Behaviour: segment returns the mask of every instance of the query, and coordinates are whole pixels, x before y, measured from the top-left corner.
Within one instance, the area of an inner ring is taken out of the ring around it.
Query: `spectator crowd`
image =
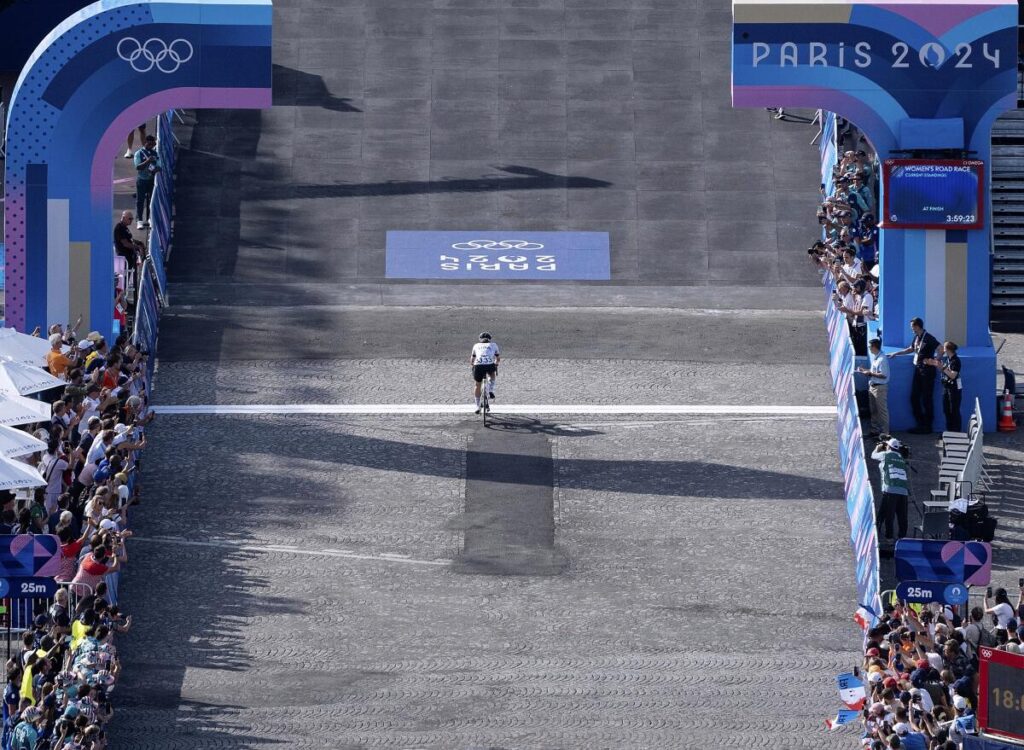
[[[867,322],[875,319],[878,295],[877,250],[878,246],[876,168],[863,150],[846,152],[833,169],[831,194],[827,194],[822,183],[823,203],[818,212],[818,220],[822,228],[822,237],[807,250],[813,261],[824,271],[832,275],[836,288],[834,303],[847,317],[855,353],[860,356],[867,355]]]
[[[879,231],[877,222],[879,163],[862,150],[847,150],[833,168],[831,193],[826,191],[826,183],[822,183],[823,202],[817,214],[823,236],[807,250],[813,262],[834,281],[833,304],[846,318],[855,355],[868,357],[870,366],[856,371],[868,377],[871,430],[867,437],[876,438],[889,433],[888,385],[889,366],[885,359],[907,354],[913,354],[914,368],[910,399],[916,426],[909,431],[918,434],[932,434],[934,426],[934,394],[936,381],[941,382],[943,411],[947,431],[958,432],[962,430],[963,387],[958,345],[951,341],[940,342],[926,330],[924,321],[919,316],[910,321],[913,343],[903,350],[883,355],[881,339],[868,340],[868,323],[877,319],[879,275],[878,257]]]
[[[1005,588],[988,591],[983,606],[952,608],[944,605],[892,605],[865,634],[863,660],[858,672],[865,684],[862,746],[871,750],[960,750],[966,736],[978,733],[979,648],[988,647],[1018,654],[1024,653],[1024,586],[1013,605]],[[931,434],[935,380],[941,380],[946,429],[956,432],[962,430],[960,366],[956,343],[931,336],[921,318],[910,320],[913,342],[904,349],[884,355],[880,338],[868,338],[868,322],[877,319],[878,281],[878,163],[861,150],[846,150],[832,170],[830,191],[822,184],[823,202],[818,214],[822,235],[807,251],[815,265],[834,282],[833,305],[845,316],[855,355],[868,357],[868,366],[855,369],[867,378],[871,429],[865,437],[880,439],[871,457],[880,463],[881,503],[877,510],[880,539],[907,536],[908,453],[900,441],[890,435],[887,396],[892,356],[914,355],[911,404],[916,423],[911,433]]]
[[[876,626],[867,631],[861,673],[865,679],[864,734],[861,745],[870,750],[959,750],[965,736],[977,734],[978,678],[978,651],[985,646],[1021,655],[1024,635],[1024,587],[1020,592],[1014,607],[1005,589],[999,587],[986,598],[983,606],[974,606],[964,618],[948,607],[928,606],[924,608],[898,606],[882,616]]]
[[[56,534],[60,543],[60,569],[55,578],[61,585],[53,599],[31,600],[23,612],[16,607],[6,615],[21,632],[19,645],[7,661],[2,711],[2,750],[101,750],[107,746],[105,726],[114,714],[111,699],[121,673],[116,638],[130,629],[132,620],[117,607],[117,575],[128,559],[124,540],[130,536],[129,518],[138,502],[139,482],[135,480],[139,452],[147,443],[142,429],[154,417],[147,409],[146,371],[147,354],[135,348],[124,332],[111,343],[95,330],[79,340],[76,326],[53,325],[48,332],[49,351],[44,360],[48,372],[66,383],[39,395],[52,406],[50,422],[21,428],[46,444],[45,451],[8,460],[21,461],[37,469],[44,485],[33,490],[1,491],[0,534]]]

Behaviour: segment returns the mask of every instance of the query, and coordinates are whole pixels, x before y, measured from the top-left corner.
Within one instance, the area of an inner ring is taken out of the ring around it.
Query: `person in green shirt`
[[[893,539],[893,525],[894,517],[898,524],[899,539],[907,536],[909,491],[908,478],[908,466],[902,450],[902,444],[895,438],[889,437],[884,441],[879,443],[870,456],[880,463],[880,471],[882,495],[878,518],[880,532],[884,524],[885,537],[888,541]]]

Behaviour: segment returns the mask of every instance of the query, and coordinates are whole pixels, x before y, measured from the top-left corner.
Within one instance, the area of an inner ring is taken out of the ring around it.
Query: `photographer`
[[[878,515],[879,537],[883,526],[886,540],[893,540],[893,524],[894,516],[898,524],[898,538],[906,537],[908,529],[908,509],[909,491],[907,458],[910,452],[895,438],[885,434],[870,456],[880,463],[880,470],[882,493]]]

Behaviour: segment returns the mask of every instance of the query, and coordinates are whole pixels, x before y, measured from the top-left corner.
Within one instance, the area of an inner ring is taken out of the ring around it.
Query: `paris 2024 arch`
[[[271,104],[272,0],[101,0],[79,11],[60,24],[41,42],[24,68],[12,95],[9,117],[5,191],[6,324],[22,330],[83,316],[87,328],[111,333],[114,299],[112,236],[112,165],[126,134],[140,123],[172,108],[268,108]]]

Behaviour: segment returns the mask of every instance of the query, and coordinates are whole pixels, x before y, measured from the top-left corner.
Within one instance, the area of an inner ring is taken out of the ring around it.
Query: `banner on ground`
[[[594,280],[610,279],[610,243],[608,232],[526,232],[507,230],[483,231],[387,231],[386,236],[386,277],[411,279]]]

